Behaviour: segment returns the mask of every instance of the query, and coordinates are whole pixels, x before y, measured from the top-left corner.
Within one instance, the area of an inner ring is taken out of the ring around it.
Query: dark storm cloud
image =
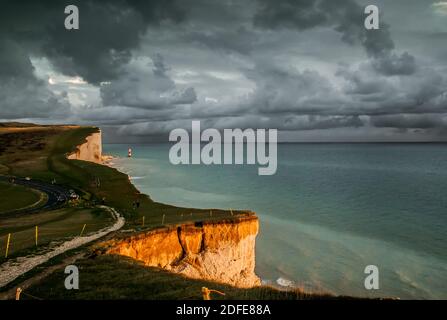
[[[174,119],[178,116],[181,117],[181,113],[177,114],[173,113],[171,109],[165,110],[156,110],[117,106],[106,106],[108,107],[84,109],[77,117],[82,123],[102,125],[100,124],[126,125],[130,123],[147,122],[147,119],[151,119],[156,122],[167,121]]]
[[[0,118],[55,118],[67,115],[67,122],[108,126],[108,132],[130,136],[164,136],[174,128],[189,128],[193,119],[201,120],[203,127],[226,128],[273,128],[310,137],[313,131],[330,138],[332,132],[345,132],[352,136],[359,132],[367,136],[370,131],[392,133],[409,131],[446,133],[445,123],[447,108],[445,49],[439,40],[426,35],[443,34],[444,19],[435,25],[428,12],[421,20],[405,21],[400,10],[405,5],[405,15],[423,12],[431,5],[411,0],[398,0],[381,5],[381,29],[368,31],[364,27],[364,7],[366,0],[282,0],[219,1],[201,0],[140,1],[133,0],[82,1],[5,0],[0,13]],[[81,15],[81,30],[71,32],[64,29],[64,7],[68,4],[78,4]],[[422,33],[403,42],[402,32],[413,33],[412,25]],[[430,39],[432,46],[423,45],[423,38]]]
[[[55,118],[59,118],[68,114],[70,110],[70,106],[64,94],[57,95],[48,90],[45,81],[36,78],[34,74],[34,68],[26,52],[16,42],[4,37],[0,39],[0,105],[0,117],[7,119],[30,117],[47,117],[50,115]]]
[[[79,75],[89,82],[97,83],[115,78],[119,75],[121,66],[129,62],[131,55],[131,50],[138,47],[141,36],[149,25],[158,25],[166,21],[180,22],[184,17],[183,11],[174,0],[162,1],[113,0],[105,2],[88,0],[64,1],[39,1],[33,0],[11,1],[2,2],[2,9],[0,15],[0,37],[12,37],[23,46],[30,48],[32,54],[46,56],[63,73],[70,76]],[[81,15],[80,30],[68,32],[64,27],[64,7],[70,4],[78,5]]]
[[[10,39],[4,37],[0,39],[0,48],[2,49],[0,52],[0,61],[1,71],[0,76],[3,80],[16,77],[31,78],[33,77],[34,68],[26,52],[16,43]]]
[[[380,115],[406,113],[406,114],[443,113],[447,112],[447,97],[446,93],[447,79],[439,72],[430,67],[420,68],[410,77],[403,75],[397,77],[389,78],[387,76],[375,74],[372,70],[370,64],[364,64],[358,69],[342,68],[336,73],[346,80],[343,90],[351,99],[351,104],[356,108],[345,109],[349,112],[367,115]]]
[[[389,25],[383,21],[381,21],[379,30],[367,30],[364,26],[365,15],[364,10],[356,1],[352,0],[337,1],[329,0],[287,0],[283,1],[267,0],[258,0],[260,4],[259,9],[254,18],[255,25],[262,28],[274,29],[285,28],[297,29],[302,31],[318,27],[332,27],[342,35],[342,40],[350,44],[360,43],[364,47],[366,52],[371,58],[376,59],[374,65],[378,71],[390,75],[411,74],[415,68],[414,58],[405,52],[401,57],[391,52],[396,47],[391,37]]]
[[[191,33],[186,36],[186,39],[205,46],[213,50],[220,50],[227,53],[236,52],[242,54],[250,54],[258,42],[258,36],[244,27],[240,27],[235,30],[221,30],[213,32],[208,32],[204,31],[200,32],[196,31]]]
[[[392,94],[392,90],[389,86],[386,81],[382,81],[375,77],[371,77],[365,76],[365,72],[367,72],[370,70],[350,70],[345,68],[341,68],[337,73],[337,75],[344,78],[347,82],[344,89],[347,94],[357,96],[362,96],[366,99],[370,100],[375,99],[385,98],[388,94]]]
[[[275,128],[282,131],[308,131],[322,129],[329,129],[351,127],[357,128],[361,127],[365,124],[364,121],[357,116],[336,116],[314,115],[303,115],[289,114],[287,115],[273,115],[269,116],[251,115],[248,117],[240,117],[224,118],[216,120],[214,126],[217,128],[222,130],[229,127],[235,127],[244,129],[251,128],[259,129],[266,128]]]
[[[265,0],[258,0],[260,4],[259,9],[255,16],[255,25],[266,28],[295,28],[299,30],[306,30],[321,26],[330,26],[342,34],[342,38],[345,42],[353,44],[359,42],[365,47],[367,53],[372,56],[378,56],[390,52],[394,47],[394,43],[391,38],[388,25],[382,22],[379,30],[375,30],[370,32],[364,28],[364,9],[353,0],[336,1],[330,0],[287,0],[283,1]]]
[[[0,84],[0,93],[1,101],[0,118],[50,117],[58,117],[69,114],[70,106],[65,92],[57,95],[50,91],[46,82],[36,77],[34,68],[31,62],[30,57],[46,57],[57,70],[68,76],[80,76],[87,81],[94,84],[118,78],[123,68],[131,59],[131,51],[138,47],[142,35],[148,26],[155,26],[167,21],[180,22],[184,17],[183,11],[174,0],[158,1],[116,0],[104,2],[88,0],[62,1],[16,0],[7,0],[2,2],[0,13],[0,76],[2,80]],[[64,27],[64,7],[70,4],[78,5],[80,12],[80,30],[68,32]],[[190,89],[184,95],[174,96],[172,100],[185,101],[192,98]]]
[[[256,83],[256,88],[251,97],[251,108],[253,112],[257,112],[269,114],[292,112],[298,114],[319,114],[329,112],[333,107],[335,101],[338,97],[331,84],[327,79],[321,76],[318,72],[306,70],[302,72],[288,68],[280,68],[260,62],[256,65],[254,69],[246,71],[247,77]]]
[[[371,124],[376,127],[383,128],[415,129],[443,129],[447,128],[447,115],[431,114],[418,115],[410,114],[400,114],[398,115],[376,116],[370,118]]]
[[[280,66],[264,61],[259,61],[253,68],[245,71],[246,76],[256,84],[256,88],[248,97],[247,101],[240,104],[243,108],[236,110],[241,115],[258,115],[282,120],[268,122],[284,130],[314,130],[344,127],[361,127],[367,124],[363,118],[369,116],[408,114],[418,115],[428,113],[435,113],[442,114],[447,112],[447,96],[446,91],[447,81],[440,73],[430,67],[418,68],[412,76],[402,75],[390,77],[377,71],[369,60],[358,67],[340,66],[335,75],[345,81],[337,86],[319,73],[311,70],[300,71],[290,66]],[[246,117],[256,126],[255,118]]]
[[[46,118],[50,117],[54,119],[60,119],[70,114],[70,106],[65,93],[58,95],[55,94],[48,89],[44,81],[32,78],[16,77],[17,78],[3,79],[0,80],[0,118],[6,119],[29,118]]]
[[[174,82],[167,74],[168,68],[165,64],[162,56],[158,54],[152,57],[153,69],[144,61],[137,61],[128,65],[119,79],[110,82],[101,86],[101,97],[105,105],[117,105],[137,108],[150,109],[174,108],[177,105],[181,105],[194,103],[197,99],[195,91],[193,87],[178,88]]]
[[[383,56],[378,57],[372,61],[372,64],[377,71],[382,74],[390,76],[395,75],[413,75],[416,71],[416,67],[415,58],[411,55],[406,52],[399,56],[395,54],[390,54]]]
[[[269,117],[253,115],[248,116],[211,118],[193,119],[201,121],[201,131],[211,127],[221,131],[228,128],[253,129],[266,129],[273,128],[284,131],[308,131],[320,129],[351,128],[357,128],[363,126],[365,122],[356,116],[339,116],[335,117],[321,116],[300,116],[294,115]],[[172,119],[161,121],[152,121],[129,124],[121,126],[119,131],[122,135],[145,136],[154,136],[166,137],[172,129],[183,128],[189,131],[191,130],[191,119]]]

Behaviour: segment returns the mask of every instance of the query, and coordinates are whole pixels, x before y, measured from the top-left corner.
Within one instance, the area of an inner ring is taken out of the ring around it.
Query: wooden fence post
[[[202,287],[201,292],[202,290],[203,300],[211,300],[211,293],[216,293],[224,296],[226,294],[222,292],[217,290],[209,289],[206,287]]]
[[[80,236],[82,237],[84,231],[86,227],[86,225],[85,223],[81,231]]]
[[[19,286],[16,290],[16,293],[15,300],[20,300],[20,297],[22,290]]]
[[[38,226],[36,226],[35,229],[35,244],[37,248],[38,245]]]
[[[9,249],[10,243],[11,233],[9,233],[7,238],[7,242],[5,254],[5,258],[9,257],[8,256]]]

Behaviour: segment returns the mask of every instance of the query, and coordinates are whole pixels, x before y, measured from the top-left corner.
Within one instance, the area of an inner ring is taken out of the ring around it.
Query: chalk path
[[[111,226],[100,230],[96,232],[83,237],[76,237],[72,239],[56,245],[53,247],[46,248],[44,253],[40,254],[35,254],[23,257],[12,259],[0,265],[0,288],[3,287],[13,281],[20,276],[31,270],[37,266],[46,262],[52,258],[65,252],[74,249],[105,236],[111,232],[116,231],[123,227],[125,220],[116,210],[110,207],[101,206],[101,208],[108,210],[115,219],[115,223]]]

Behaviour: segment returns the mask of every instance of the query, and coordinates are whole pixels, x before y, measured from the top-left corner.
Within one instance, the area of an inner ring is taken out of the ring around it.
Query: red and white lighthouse
[[[132,157],[132,150],[130,147],[128,150],[128,156],[129,158]]]

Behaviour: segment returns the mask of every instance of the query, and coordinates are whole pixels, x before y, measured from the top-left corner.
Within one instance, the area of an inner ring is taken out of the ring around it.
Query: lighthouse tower
[[[130,147],[128,150],[128,156],[129,158],[132,157],[132,150]]]

